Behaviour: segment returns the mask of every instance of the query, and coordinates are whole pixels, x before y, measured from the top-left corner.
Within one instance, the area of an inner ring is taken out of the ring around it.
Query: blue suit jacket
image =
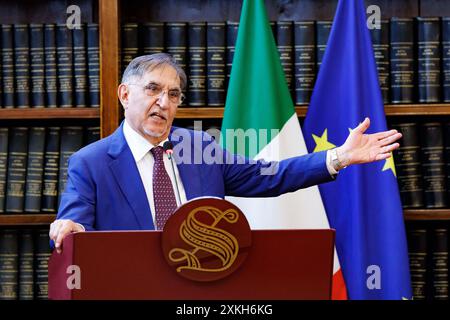
[[[124,136],[122,124],[112,135],[87,146],[75,153],[69,160],[67,186],[62,196],[57,219],[70,219],[83,225],[88,230],[153,230],[154,226],[147,197],[134,159]],[[326,167],[326,152],[320,152],[277,162],[251,161],[240,156],[234,155],[220,148],[205,132],[195,131],[172,127],[169,139],[173,142],[175,151],[174,156],[188,200],[202,196],[213,196],[222,198],[226,195],[248,197],[272,197],[301,188],[333,180]],[[213,164],[201,163],[201,155],[204,151],[210,153],[220,160]],[[279,170],[273,175],[261,175],[261,170],[270,165],[275,166]],[[181,159],[189,159],[191,163],[183,163],[179,163]]]

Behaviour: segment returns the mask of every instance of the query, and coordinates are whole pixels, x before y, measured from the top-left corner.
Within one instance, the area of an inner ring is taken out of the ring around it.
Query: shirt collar
[[[123,129],[124,136],[127,143],[129,147],[136,162],[138,162],[155,146],[148,141],[132,128],[128,123],[125,118]],[[167,138],[162,141],[157,145],[162,147],[165,142],[169,140]]]

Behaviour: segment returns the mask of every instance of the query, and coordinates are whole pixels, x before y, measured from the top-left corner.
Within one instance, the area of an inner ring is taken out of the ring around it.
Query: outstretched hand
[[[402,134],[394,130],[385,131],[372,134],[363,134],[369,128],[370,124],[369,118],[365,118],[363,122],[350,133],[343,145],[337,148],[337,154],[339,159],[343,166],[347,166],[353,164],[359,164],[382,160],[391,157],[391,152],[400,146],[396,141],[402,137]]]

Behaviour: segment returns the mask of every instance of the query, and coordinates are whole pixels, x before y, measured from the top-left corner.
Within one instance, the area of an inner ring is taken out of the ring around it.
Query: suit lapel
[[[115,159],[109,164],[109,166],[115,179],[138,221],[141,229],[154,230],[153,221],[148,201],[140,175],[134,159],[123,134],[123,122],[113,135],[113,139],[108,153]]]
[[[200,165],[195,165],[193,161],[194,157],[193,152],[196,151],[194,145],[193,136],[190,131],[183,129],[177,128],[172,127],[171,132],[169,139],[174,145],[174,149],[182,147],[185,148],[184,152],[188,152],[188,148],[190,148],[189,152],[191,155],[191,163],[181,163],[180,159],[178,156],[178,152],[174,152],[173,157],[177,166],[185,191],[187,200],[202,196],[201,178]],[[182,134],[178,134],[181,132],[178,130],[182,130]],[[189,137],[190,140],[184,140]]]

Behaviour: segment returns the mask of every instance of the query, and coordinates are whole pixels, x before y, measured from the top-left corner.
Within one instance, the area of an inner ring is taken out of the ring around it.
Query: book
[[[15,89],[14,66],[14,47],[12,25],[8,24],[1,24],[1,52],[2,82],[3,80],[2,89],[2,96],[3,108],[14,108],[15,104]]]
[[[414,26],[412,18],[402,18],[392,17],[390,25],[390,63],[391,83],[390,87],[391,91],[391,103],[412,103],[415,101],[414,92],[415,88],[414,43]]]
[[[141,50],[142,54],[147,55],[157,53],[164,52],[164,41],[165,37],[164,32],[164,23],[160,22],[149,22],[141,25],[141,36],[140,40],[141,46]]]
[[[30,107],[30,62],[29,53],[30,49],[29,40],[29,28],[27,24],[14,24],[13,28],[14,30],[14,55],[15,81],[16,103],[16,108],[26,108]]]
[[[441,58],[440,35],[440,18],[431,18],[417,17],[417,28],[418,32],[417,45],[417,59],[418,94],[418,101],[421,103],[427,103],[440,102],[441,94],[441,87],[440,83],[441,79]]]
[[[5,212],[5,205],[6,185],[7,179],[8,157],[8,136],[9,130],[8,128],[0,127],[0,214]]]
[[[408,245],[408,249],[410,266],[411,284],[414,300],[427,300],[427,269],[427,230],[424,228],[414,227],[410,227],[407,231]]]
[[[35,275],[34,279],[35,289],[35,298],[39,300],[44,300],[48,299],[48,261],[50,257],[51,253],[50,248],[49,229],[40,229],[36,231],[34,242],[35,253],[34,268]]]
[[[44,24],[30,24],[30,48],[31,78],[31,107],[36,108],[41,108],[45,107],[45,82],[44,73],[45,68],[44,45]]]
[[[58,101],[61,108],[73,107],[74,103],[73,96],[73,43],[72,30],[67,28],[66,24],[56,24],[56,47],[57,59],[58,91]]]
[[[207,22],[207,38],[206,42],[207,50],[207,94],[208,106],[219,107],[223,107],[225,104],[225,96],[226,98],[225,89],[226,67],[225,46],[226,48],[225,26],[225,22]]]
[[[9,134],[8,165],[7,175],[6,200],[6,212],[13,213],[19,213],[23,212],[25,191],[25,184],[27,163],[28,139],[28,127],[11,127]]]
[[[296,21],[294,24],[294,60],[295,68],[294,66],[295,90],[295,104],[297,105],[309,103],[312,93],[315,81],[316,68],[315,49],[315,21]]]
[[[87,107],[87,92],[88,88],[87,75],[87,61],[86,38],[86,24],[80,24],[79,28],[72,29],[73,35],[73,63],[74,85],[74,107]]]
[[[377,69],[378,77],[383,99],[383,103],[389,103],[390,101],[389,88],[390,90],[390,70],[389,47],[389,26],[389,20],[380,20],[380,29],[375,28],[370,30]]]
[[[0,229],[0,300],[16,300],[18,297],[18,286],[17,288],[18,280],[18,235],[17,230],[5,229]]]
[[[405,123],[400,123],[392,124],[391,127],[401,133],[402,133],[402,139],[400,142],[400,146],[394,153],[398,184],[403,208],[419,208],[424,206],[424,194],[421,167],[421,154],[419,136],[419,128],[417,122],[409,122]]]
[[[138,23],[126,23],[122,25],[121,37],[122,41],[121,56],[122,66],[121,71],[122,75],[126,68],[133,59],[138,56],[139,51],[138,42]]]
[[[188,24],[188,71],[189,75],[188,82],[188,99],[187,104],[190,106],[206,106],[207,102],[206,89],[206,22],[193,22]]]
[[[432,231],[432,250],[431,254],[432,264],[431,262],[432,267],[433,295],[433,299],[438,300],[449,300],[448,285],[449,285],[448,278],[448,271],[449,273],[448,262],[449,250],[448,243],[448,230],[445,228],[433,228]]]
[[[56,24],[45,24],[44,29],[44,53],[45,67],[44,71],[45,75],[45,103],[47,108],[54,108],[58,107],[57,95],[58,93],[57,65],[56,38]]]
[[[58,190],[58,207],[63,192],[64,192],[67,181],[67,177],[68,163],[70,156],[81,148],[83,144],[83,138],[84,128],[80,126],[72,126],[68,127],[62,127],[60,141],[60,148],[59,167]]]
[[[187,23],[183,22],[167,22],[165,25],[165,43],[166,51],[172,56],[177,63],[186,73],[189,80],[189,76],[187,66]],[[188,95],[187,88],[185,88],[184,93],[187,97]],[[183,102],[180,106],[185,106],[187,102]]]
[[[316,21],[316,58],[317,74],[319,71],[319,69],[323,59],[332,25],[332,21],[322,20],[318,20],[320,21]]]
[[[19,242],[18,259],[19,265],[18,269],[19,273],[18,282],[18,298],[21,300],[34,300],[34,247],[33,230],[25,229],[20,231],[19,236]]]
[[[421,135],[422,139],[421,144],[421,150],[422,168],[424,184],[425,202],[425,208],[445,208],[447,203],[445,181],[446,177],[445,172],[443,132],[442,126],[440,122],[426,122],[421,125]]]
[[[43,179],[43,171],[46,129],[45,127],[31,127],[29,130],[28,158],[26,174],[25,199],[24,211],[30,213],[39,213],[41,208],[42,189]]]
[[[450,102],[450,17],[442,17],[441,23],[442,37],[442,82],[443,102]]]
[[[286,80],[287,85],[292,97],[293,93],[293,87],[294,61],[293,52],[294,44],[293,29],[293,25],[292,21],[278,21],[276,25],[277,29],[277,48],[280,55],[280,59],[281,65],[283,69]]]
[[[96,108],[100,108],[100,68],[99,45],[99,28],[98,24],[94,23],[88,23],[87,26],[87,56],[88,78],[88,89],[89,103],[90,107]]]
[[[227,72],[225,88],[228,88],[228,85],[230,78],[232,66],[233,61],[235,52],[235,46],[237,38],[238,30],[239,26],[239,22],[229,21],[226,22],[227,27],[226,34],[226,74]]]
[[[85,145],[87,145],[97,141],[100,140],[100,127],[96,126],[88,126],[90,127],[86,127],[85,140],[86,141]]]
[[[42,196],[41,211],[45,212],[56,213],[57,211],[58,183],[59,172],[60,142],[60,137],[61,127],[48,127],[46,135],[46,143],[44,159],[43,187]]]

